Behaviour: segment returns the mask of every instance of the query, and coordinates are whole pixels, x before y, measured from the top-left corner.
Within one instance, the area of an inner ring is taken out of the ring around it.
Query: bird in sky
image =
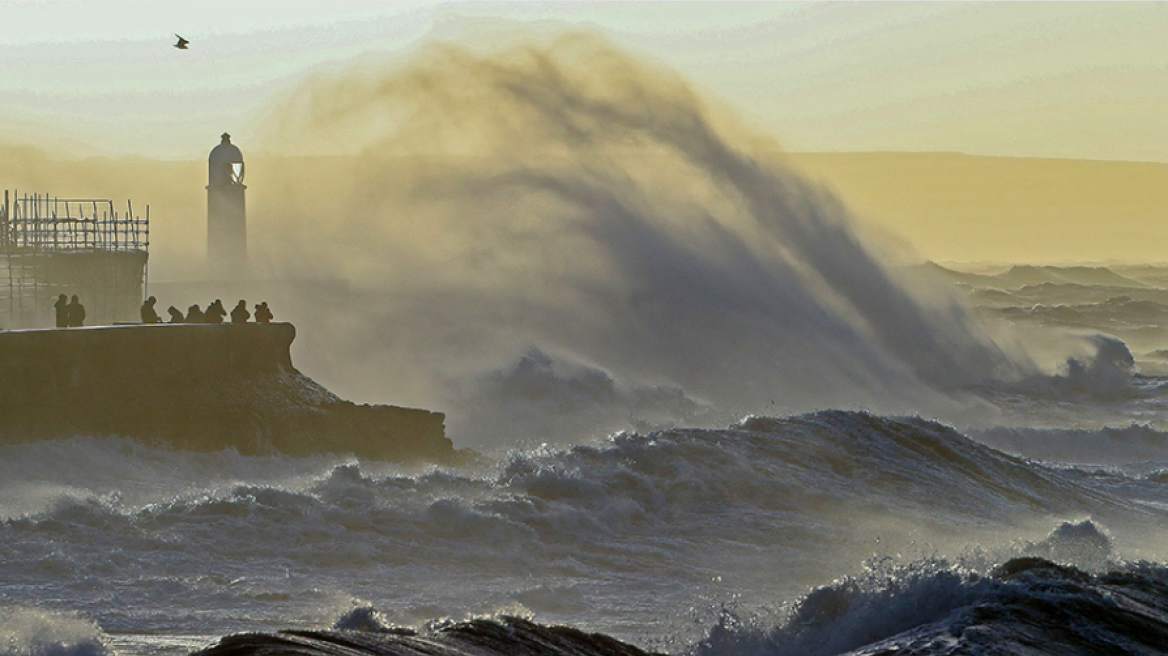
[[[178,40],[174,47],[178,49],[188,49],[187,44],[190,42],[176,33],[175,35]]]

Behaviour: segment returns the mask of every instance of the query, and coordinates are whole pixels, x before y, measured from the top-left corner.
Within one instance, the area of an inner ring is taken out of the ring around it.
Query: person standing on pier
[[[250,314],[246,307],[246,303],[244,300],[240,300],[235,308],[230,312],[231,322],[234,324],[242,324],[247,323],[251,315]]]
[[[56,328],[64,328],[69,327],[68,312],[68,300],[65,294],[60,294],[54,306],[56,313]]]
[[[78,295],[73,295],[69,304],[66,308],[66,321],[67,327],[83,327],[86,316],[85,308],[79,301]]]

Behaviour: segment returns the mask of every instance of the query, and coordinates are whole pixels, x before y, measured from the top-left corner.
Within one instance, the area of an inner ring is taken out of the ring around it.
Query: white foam
[[[114,656],[107,637],[95,623],[74,613],[26,606],[0,607],[0,656]]]

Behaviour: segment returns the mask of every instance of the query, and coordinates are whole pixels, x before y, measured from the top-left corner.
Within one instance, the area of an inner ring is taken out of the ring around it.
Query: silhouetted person
[[[156,298],[152,295],[141,305],[140,314],[142,323],[146,323],[150,324],[155,323],[161,323],[162,321],[155,309]]]
[[[83,305],[79,301],[78,295],[73,295],[69,304],[66,308],[67,317],[66,318],[68,327],[80,327],[84,325],[84,321],[86,317],[86,313]]]
[[[234,307],[230,314],[232,324],[242,324],[247,322],[250,318],[251,314],[246,308],[246,303],[244,300],[240,300],[235,308]]]
[[[227,313],[222,304],[221,300],[217,299],[210,304],[205,312],[205,322],[213,324],[222,324]]]
[[[54,306],[56,313],[56,327],[61,328],[69,327],[68,312],[68,300],[65,294],[60,294]]]
[[[184,323],[205,323],[205,316],[203,312],[199,307],[197,303],[189,307]]]
[[[184,323],[185,320],[182,312],[173,306],[170,306],[167,311],[170,317],[169,323]]]
[[[264,324],[268,324],[273,318],[273,316],[267,305],[266,300],[255,306],[255,314],[254,314],[256,322]]]

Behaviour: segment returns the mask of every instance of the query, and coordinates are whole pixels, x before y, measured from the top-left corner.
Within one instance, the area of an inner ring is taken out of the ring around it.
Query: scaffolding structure
[[[149,235],[149,205],[145,209],[145,218],[135,215],[130,201],[124,213],[117,212],[112,200],[61,198],[44,194],[11,194],[6,190],[0,212],[0,329],[29,328],[55,326],[53,306],[59,294],[77,295],[87,310],[87,325],[96,325],[136,320],[147,282]]]

